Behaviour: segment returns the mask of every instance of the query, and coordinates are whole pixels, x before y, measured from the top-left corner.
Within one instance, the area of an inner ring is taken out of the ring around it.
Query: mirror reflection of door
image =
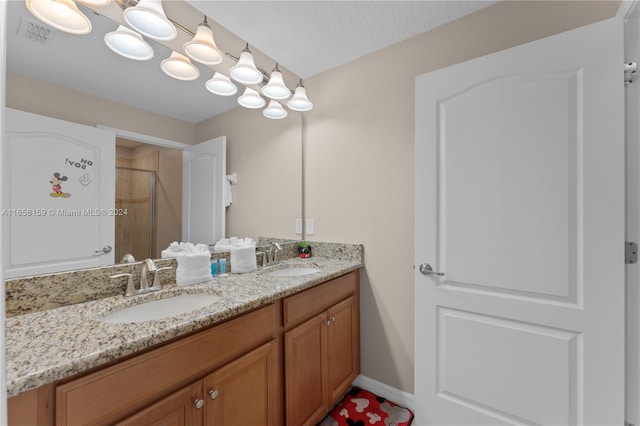
[[[118,214],[115,219],[115,261],[120,262],[126,254],[132,254],[137,261],[146,258],[159,258],[161,251],[174,241],[181,241],[182,207],[182,152],[178,150],[117,138],[116,143],[116,206]]]

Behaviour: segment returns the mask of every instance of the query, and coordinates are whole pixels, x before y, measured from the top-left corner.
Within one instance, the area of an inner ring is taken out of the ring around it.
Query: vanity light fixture
[[[144,35],[157,40],[173,40],[177,35],[177,30],[173,23],[167,18],[163,9],[161,0],[140,0],[137,5],[126,8],[123,13],[125,21],[134,29]]]
[[[263,74],[256,67],[253,56],[247,43],[245,48],[242,52],[237,64],[230,69],[231,78],[243,84],[257,84],[263,81]]]
[[[291,94],[291,91],[286,87],[284,83],[282,74],[278,67],[278,63],[272,71],[268,82],[262,89],[262,94],[270,98],[279,100],[288,98]]]
[[[161,62],[161,68],[169,76],[179,80],[194,80],[198,78],[200,74],[198,68],[193,65],[189,59],[189,58],[175,51],[172,51],[171,56]]]
[[[302,83],[302,80],[300,80],[296,88],[293,96],[287,103],[288,108],[295,111],[301,112],[310,111],[313,107],[313,103],[309,99],[306,94],[306,90]]]
[[[104,6],[108,4],[112,0],[77,0],[81,3],[90,6]]]
[[[238,90],[237,86],[232,82],[230,78],[218,72],[215,72],[212,78],[205,83],[205,87],[211,92],[217,95],[224,96],[231,96],[236,94]]]
[[[273,119],[282,119],[287,117],[288,113],[277,100],[271,99],[269,103],[268,107],[263,110],[263,115],[268,118]]]
[[[257,109],[263,107],[267,102],[261,97],[257,91],[251,88],[247,87],[244,92],[237,100],[240,105],[246,108],[253,109]]]
[[[117,30],[106,34],[104,38],[105,44],[114,52],[126,58],[140,61],[150,59],[154,56],[154,52],[151,46],[144,40],[140,34],[122,25],[120,25]]]
[[[199,24],[195,35],[191,41],[184,43],[183,47],[186,53],[190,58],[206,65],[216,65],[222,62],[224,58],[222,53],[215,43],[213,36],[213,31],[211,27],[207,22],[207,19],[205,15],[203,23]]]
[[[73,0],[26,0],[26,6],[31,13],[37,18],[43,22],[61,31],[78,35],[82,35],[90,33],[92,29],[92,24],[88,17],[79,10],[76,4]]]

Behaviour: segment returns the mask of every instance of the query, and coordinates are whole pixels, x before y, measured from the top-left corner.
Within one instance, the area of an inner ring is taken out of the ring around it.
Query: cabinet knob
[[[336,317],[335,316],[331,316],[333,317],[330,317],[329,321],[332,323],[336,321]]]
[[[201,409],[204,405],[204,401],[201,399],[196,399],[194,402],[194,407],[197,409]]]
[[[209,392],[209,396],[211,400],[215,400],[218,396],[218,391],[216,390],[210,390]]]

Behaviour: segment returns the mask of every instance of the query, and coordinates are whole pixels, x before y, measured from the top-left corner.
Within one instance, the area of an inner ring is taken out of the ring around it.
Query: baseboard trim
[[[415,412],[415,395],[400,390],[360,374],[353,382],[353,386],[358,386],[401,406],[408,408],[414,412]]]

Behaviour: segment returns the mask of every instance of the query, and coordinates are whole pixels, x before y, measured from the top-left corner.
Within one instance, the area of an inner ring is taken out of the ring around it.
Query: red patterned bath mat
[[[406,426],[411,425],[414,416],[411,410],[397,405],[381,397],[377,396],[370,392],[354,386],[337,405],[317,426]]]

